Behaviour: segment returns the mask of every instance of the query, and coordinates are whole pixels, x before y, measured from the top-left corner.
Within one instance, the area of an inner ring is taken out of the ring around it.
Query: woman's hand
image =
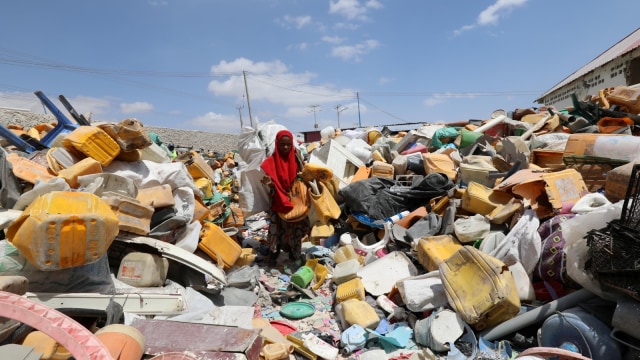
[[[272,185],[273,181],[272,180],[269,176],[265,175],[261,180],[261,183],[264,185]]]

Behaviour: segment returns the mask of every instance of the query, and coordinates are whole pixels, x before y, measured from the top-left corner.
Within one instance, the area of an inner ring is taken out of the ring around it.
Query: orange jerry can
[[[440,264],[447,259],[463,246],[460,242],[450,235],[439,235],[437,236],[431,236],[420,238],[418,242],[417,253],[419,263],[429,272],[438,270]]]
[[[119,232],[118,219],[108,204],[99,197],[91,193],[63,191],[54,191],[36,198],[7,229],[7,238],[31,264],[41,270],[50,271],[79,266],[96,262],[103,256]]]
[[[215,261],[222,264],[223,269],[228,269],[236,262],[242,253],[242,249],[239,244],[235,241],[220,227],[214,223],[204,222],[200,235],[200,240],[198,247]]]
[[[465,321],[479,331],[489,328],[516,316],[520,311],[520,303],[519,296],[513,275],[505,264],[496,258],[470,246],[465,245],[438,266],[449,304],[461,317]]]
[[[103,130],[95,126],[80,126],[65,136],[61,143],[65,148],[71,151],[75,150],[98,161],[104,167],[108,166],[119,154],[121,150],[117,142]]]

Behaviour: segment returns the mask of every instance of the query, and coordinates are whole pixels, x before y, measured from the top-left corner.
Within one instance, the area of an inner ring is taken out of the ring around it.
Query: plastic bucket
[[[307,266],[301,266],[291,277],[291,282],[304,289],[310,283],[314,276],[314,272],[313,269]]]

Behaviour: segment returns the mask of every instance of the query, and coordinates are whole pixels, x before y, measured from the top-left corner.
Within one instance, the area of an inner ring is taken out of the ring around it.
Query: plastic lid
[[[314,314],[315,310],[314,306],[308,303],[304,302],[292,302],[286,304],[282,307],[280,311],[281,315],[291,319],[299,319],[303,318],[308,317]]]

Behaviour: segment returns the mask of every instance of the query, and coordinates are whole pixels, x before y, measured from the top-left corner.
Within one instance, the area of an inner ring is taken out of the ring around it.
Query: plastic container
[[[289,359],[289,354],[293,353],[293,347],[291,344],[279,343],[272,343],[266,344],[262,347],[261,354],[264,360],[280,360]]]
[[[349,299],[365,300],[365,290],[364,285],[362,281],[359,277],[355,277],[357,278],[352,279],[337,286],[336,292],[335,294],[337,303],[343,302]]]
[[[328,343],[324,341],[314,334],[310,332],[308,333],[303,333],[301,336],[303,340],[303,345],[313,353],[317,355],[322,359],[337,359],[338,354],[339,350]]]
[[[359,325],[355,324],[344,331],[341,335],[341,340],[340,344],[342,348],[341,352],[343,356],[348,356],[355,351],[364,347],[368,338],[368,334],[366,330]]]
[[[70,150],[74,149],[98,161],[103,166],[108,166],[119,154],[121,150],[117,142],[110,137],[106,132],[99,128],[94,126],[80,126],[67,135],[61,142],[62,146]]]
[[[213,170],[200,154],[192,150],[188,153],[184,153],[178,156],[177,160],[182,161],[185,165],[190,175],[195,179],[205,177],[214,182],[214,174]]]
[[[222,228],[215,224],[208,222],[204,222],[200,235],[200,241],[198,244],[198,248],[203,251],[215,261],[222,264],[223,269],[228,269],[236,262],[242,253],[242,249],[239,244],[230,237]]]
[[[147,235],[150,231],[150,226],[151,218],[154,212],[154,208],[142,204],[136,200],[122,196],[102,197],[111,207],[116,214],[119,221],[119,229],[121,230],[140,235]]]
[[[6,160],[10,162],[12,166],[12,171],[15,176],[20,179],[35,185],[36,180],[40,180],[46,182],[55,177],[48,169],[49,168],[25,157],[20,156],[16,153],[12,153],[7,155],[6,156]]]
[[[139,330],[132,326],[120,324],[110,324],[98,330],[95,335],[115,359],[122,360],[140,360],[144,354],[145,344],[144,336]]]
[[[462,198],[461,208],[472,213],[484,215],[491,213],[494,209],[500,205],[504,205],[514,198],[512,194],[506,192],[495,190],[479,183],[471,181],[468,185],[466,190]]]
[[[337,264],[334,269],[332,278],[335,283],[339,285],[352,279],[357,276],[357,272],[361,267],[360,262],[356,259],[349,259]]]
[[[112,137],[119,145],[122,151],[131,151],[145,148],[151,145],[152,141],[148,133],[144,128],[142,124],[138,119],[132,118],[127,118],[116,124],[110,124],[100,125],[99,127]]]
[[[333,259],[338,264],[347,260],[354,259],[358,260],[361,264],[365,261],[361,256],[357,254],[353,245],[346,245],[340,247],[336,250],[334,254]]]
[[[168,184],[163,184],[161,185],[155,186],[147,188],[139,189],[136,198],[139,201],[143,204],[151,206],[155,208],[161,208],[175,205],[175,200],[173,196],[171,186]]]
[[[209,179],[205,177],[201,177],[194,180],[195,185],[203,194],[203,199],[209,199],[213,198],[213,182]]]
[[[520,311],[520,300],[514,278],[503,262],[471,246],[464,246],[446,260],[440,264],[439,269],[449,304],[462,318],[466,322],[479,330],[492,327],[517,315]]]
[[[71,358],[71,353],[50,336],[43,332],[35,330],[27,334],[22,343],[23,346],[28,346],[33,347],[33,351],[41,356],[37,359],[56,360],[66,360]]]
[[[375,329],[380,321],[380,319],[374,308],[369,304],[366,301],[354,299],[349,299],[339,304],[342,315],[347,326],[351,326],[355,324],[359,325],[364,328]],[[338,306],[336,304],[336,311],[338,310]]]
[[[102,167],[99,161],[89,157],[83,159],[77,163],[68,168],[60,170],[58,173],[58,177],[63,178],[68,183],[70,187],[75,189],[79,187],[78,177],[86,175],[103,173]]]
[[[312,268],[307,266],[301,266],[291,277],[291,282],[302,288],[306,288],[314,277],[314,272]]]
[[[438,270],[440,264],[461,248],[462,244],[450,235],[440,235],[436,236],[430,236],[425,238],[421,238],[418,242],[417,253],[419,263],[428,271],[433,271]]]
[[[167,163],[171,162],[171,158],[170,158],[168,153],[161,147],[155,143],[153,143],[146,148],[140,149],[141,155],[141,160],[146,160],[158,163]]]
[[[572,308],[550,316],[545,320],[540,329],[539,338],[539,346],[559,348],[579,353],[594,360],[617,360],[622,359],[622,348],[620,344],[610,337],[611,330],[608,326],[593,315],[577,306]]]
[[[88,264],[98,261],[106,252],[118,233],[118,220],[108,204],[94,194],[82,192],[55,191],[36,198],[7,229],[7,238],[31,264],[41,270],[51,271]]]
[[[117,275],[117,279],[129,285],[137,287],[150,287],[163,286],[166,280],[169,266],[168,260],[157,255],[140,252],[131,252],[122,258]]]

